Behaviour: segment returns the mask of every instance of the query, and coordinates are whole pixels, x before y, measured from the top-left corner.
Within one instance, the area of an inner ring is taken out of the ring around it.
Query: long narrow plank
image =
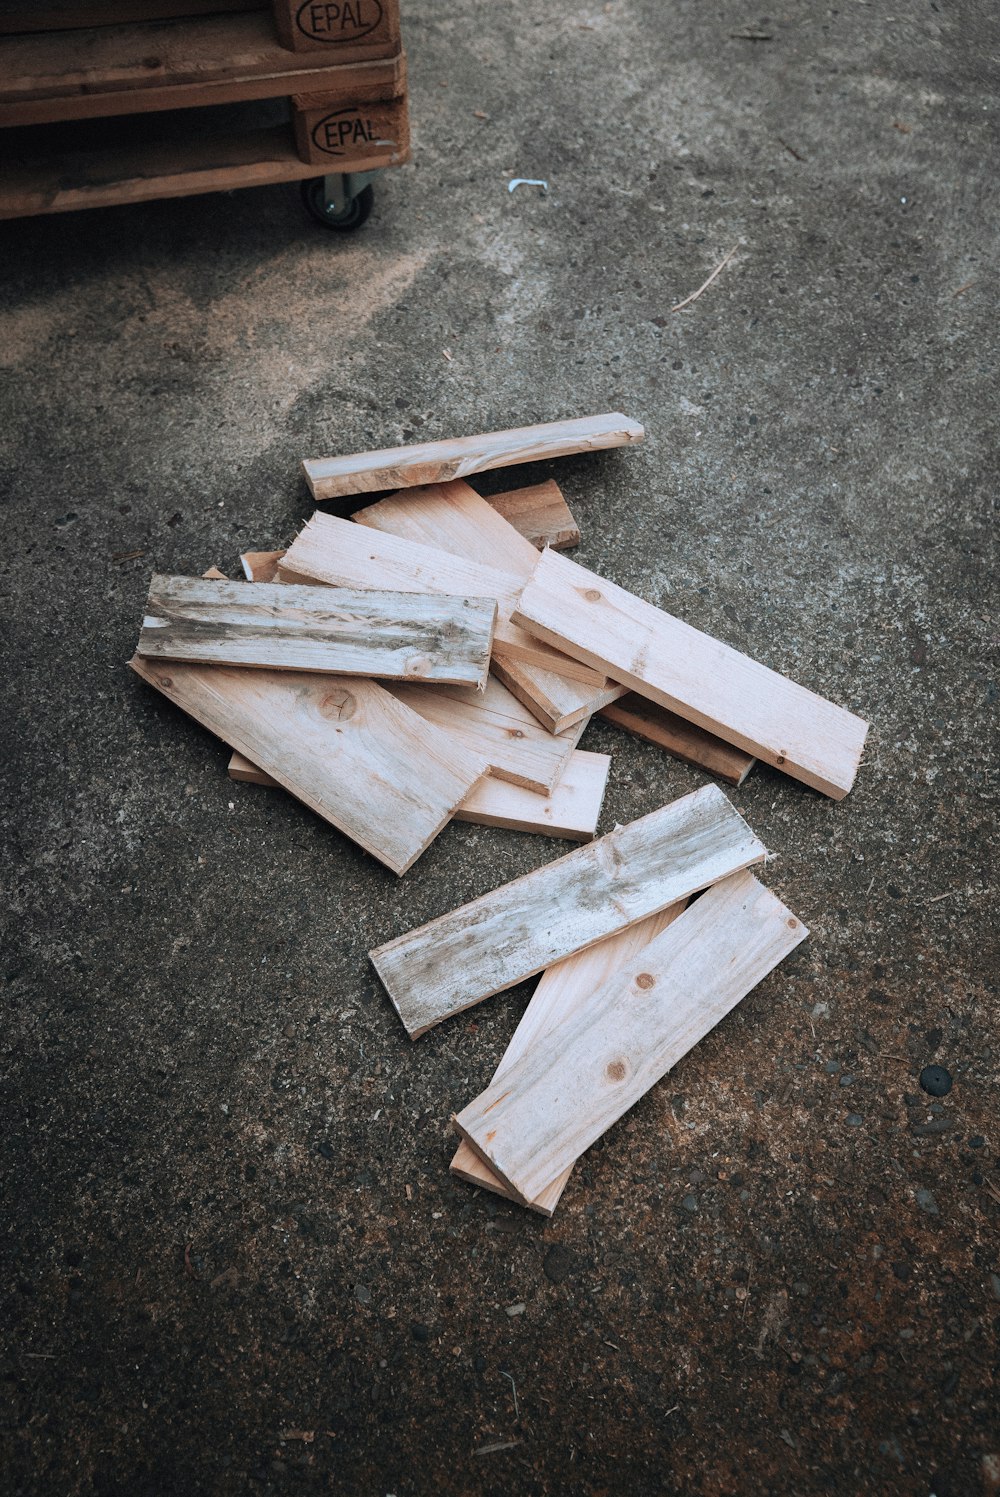
[[[480,472],[580,452],[606,449],[638,442],[645,436],[642,425],[617,412],[543,424],[479,435],[337,457],[306,460],[302,468],[315,499],[324,500],[352,494],[442,482]]]
[[[453,1120],[456,1130],[524,1205],[537,1203],[567,1168],[739,1003],[809,932],[782,902],[746,871],[714,886],[597,991],[571,1022],[561,1027],[558,1046],[536,1046]]]
[[[246,583],[173,576],[153,575],[137,652],[152,659],[317,672],[484,688],[488,673],[496,608],[495,600],[489,599],[265,583],[248,588]]]
[[[541,483],[486,496],[488,504],[519,531],[539,551],[547,545],[558,550],[570,549],[580,543],[579,527],[557,483],[552,479]]]
[[[601,715],[614,724],[635,735],[662,747],[676,759],[704,770],[735,786],[741,785],[756,761],[753,756],[634,692],[629,692],[613,703],[601,709]]]
[[[347,520],[317,512],[302,530],[279,563],[279,576],[286,581],[319,581],[330,585],[430,593],[460,594],[495,597],[499,609],[494,638],[494,653],[550,667],[566,662],[568,669],[591,682],[605,679],[603,675],[564,656],[509,623],[522,583],[515,574],[450,553],[446,550],[352,524]]]
[[[550,794],[545,796],[487,775],[477,783],[454,815],[454,820],[580,841],[589,841],[595,836],[610,765],[610,756],[576,749],[570,756],[565,772]],[[272,787],[278,783],[242,755],[234,751],[229,762],[228,773],[236,781]]]
[[[515,621],[686,719],[838,800],[846,795],[854,783],[868,726],[867,722],[557,553],[544,551],[513,615]]]
[[[516,1063],[550,1041],[558,1049],[557,1037],[585,1009],[595,992],[637,956],[682,913],[687,901],[680,902],[546,969],[490,1083],[495,1086],[510,1073]],[[450,1171],[464,1181],[514,1200],[514,1194],[463,1138],[451,1162]],[[572,1173],[572,1163],[550,1183],[531,1207],[547,1217],[552,1214]]]
[[[337,679],[315,675],[176,663],[160,664],[134,657],[130,664],[136,673],[399,875],[407,871],[447,822],[487,768],[483,760],[416,715],[375,682],[354,676]]]
[[[642,919],[733,872],[765,858],[765,848],[717,786],[710,784],[676,801],[368,953],[411,1038],[416,1038],[435,1024]]]
[[[351,518],[364,526],[420,544],[436,547],[477,564],[499,567],[523,584],[531,577],[538,560],[538,550],[463,480],[406,489],[356,512]],[[503,682],[554,732],[588,717],[601,706],[620,697],[625,689],[602,673],[591,673],[585,689],[568,679],[577,667],[564,655],[551,662],[530,661],[523,646],[525,637],[520,630],[517,653],[508,648],[496,651],[496,670]]]
[[[483,693],[471,688],[442,688],[391,683],[392,694],[428,721],[451,734],[487,761],[491,775],[537,793],[548,794],[562,777],[586,724],[579,722],[557,734],[549,733],[535,718],[492,674]]]
[[[0,36],[32,31],[69,30],[88,27],[163,20],[228,11],[267,10],[266,0],[76,0],[72,3],[48,3],[42,0],[0,0]]]

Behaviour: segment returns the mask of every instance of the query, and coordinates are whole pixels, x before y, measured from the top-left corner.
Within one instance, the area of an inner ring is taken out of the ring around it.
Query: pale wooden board
[[[463,480],[406,489],[354,513],[353,519],[360,524],[417,543],[436,547],[477,564],[499,566],[522,584],[530,578],[538,561],[538,550]],[[518,630],[517,650],[512,649],[507,634],[494,652],[496,672],[507,687],[554,733],[592,715],[598,708],[618,698],[625,690],[602,673],[591,673],[583,689],[571,678],[577,665],[562,654],[547,662],[529,659],[523,632]]]
[[[837,800],[847,794],[856,776],[868,725],[858,717],[551,550],[542,553],[514,616],[515,621],[692,722]]]
[[[650,944],[604,984],[559,1032],[559,1044],[535,1045],[453,1120],[456,1130],[523,1204],[537,1204],[569,1166],[694,1046],[809,933],[796,916],[750,874],[743,871],[712,887]]]
[[[537,793],[548,794],[564,774],[568,761],[581,736],[586,723],[579,722],[557,734],[549,733],[535,718],[492,674],[483,692],[468,688],[440,688],[393,682],[389,688],[398,699],[486,759],[492,775]]]
[[[528,427],[345,456],[306,460],[302,467],[315,499],[322,500],[353,494],[442,482],[483,471],[585,451],[596,451],[641,441],[645,433],[641,425],[618,412],[543,424]]]
[[[741,785],[756,761],[753,756],[634,692],[629,692],[611,705],[602,708],[601,715],[614,724],[637,736],[657,744],[680,761],[702,769],[735,786]]]
[[[136,656],[130,663],[137,674],[399,875],[411,866],[448,821],[486,769],[485,761],[415,714],[374,681],[355,677],[332,679],[320,675],[148,661]]]
[[[494,638],[494,654],[552,667],[568,658],[509,623],[522,583],[514,574],[455,555],[448,551],[317,512],[292,543],[279,565],[279,577],[287,581],[319,581],[331,585],[430,593],[460,594],[495,597],[499,609]],[[605,679],[577,661],[567,662],[568,668],[592,682]]]
[[[493,599],[267,583],[247,587],[247,582],[155,575],[150,586],[137,652],[146,658],[378,677],[403,681],[484,687],[488,673],[496,607]]]
[[[548,1043],[557,1050],[561,1033],[587,1006],[594,993],[637,956],[682,913],[687,901],[682,901],[546,969],[490,1083],[495,1087],[517,1063]],[[469,1184],[476,1185],[513,1200],[513,1193],[463,1138],[450,1164],[451,1172]],[[570,1164],[530,1205],[544,1216],[551,1216],[573,1171]]]
[[[580,543],[579,527],[555,480],[547,480],[541,483],[486,496],[488,504],[518,530],[536,549],[541,550],[547,545],[558,550],[570,549]]]
[[[714,783],[676,801],[368,953],[411,1038],[415,1038],[440,1021],[538,973],[551,964],[588,947],[741,868],[764,859],[766,849]]]
[[[278,566],[285,554],[284,549],[274,551],[254,551],[241,554],[240,559],[246,579],[252,582],[273,582],[278,580]]]
[[[488,775],[480,780],[454,815],[454,820],[587,842],[595,835],[610,765],[610,756],[576,749],[570,756],[565,772],[549,796],[544,796]],[[243,755],[233,752],[227,772],[233,780],[276,788],[277,782],[254,765]]]

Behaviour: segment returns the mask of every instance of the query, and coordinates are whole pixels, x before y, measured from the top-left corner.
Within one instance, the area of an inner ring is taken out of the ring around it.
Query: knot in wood
[[[624,1062],[619,1059],[608,1064],[606,1068],[606,1075],[609,1080],[613,1082],[619,1082],[625,1079],[626,1071],[626,1066]]]
[[[584,597],[587,601],[596,602],[601,601],[602,595],[599,589],[589,588],[584,593]]]
[[[646,972],[642,972],[637,975],[635,981],[637,986],[641,989],[649,989],[655,986],[655,977],[651,974]]]
[[[327,693],[321,700],[319,704],[319,711],[323,717],[333,720],[349,720],[354,714],[357,707],[357,701],[353,694],[343,688],[337,688]]]

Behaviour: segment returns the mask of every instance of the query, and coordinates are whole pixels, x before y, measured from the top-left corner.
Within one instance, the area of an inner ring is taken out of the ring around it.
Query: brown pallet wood
[[[360,47],[375,48],[399,45],[399,0],[273,0],[274,23],[282,45],[295,51],[320,51],[329,55],[331,60]]]
[[[346,104],[342,94],[294,96],[292,100],[294,134],[299,157],[329,171],[345,171],[340,162],[363,155],[380,165],[388,166],[398,164],[407,158],[409,151],[409,124],[406,94],[377,98],[363,102],[353,99]]]
[[[268,0],[77,0],[73,3],[32,3],[28,0],[0,0],[0,35],[49,31],[88,29],[94,27],[170,20],[231,11],[268,10]]]
[[[201,18],[182,24],[174,22],[19,35],[6,41],[0,54],[0,126],[29,125],[296,95],[354,93],[370,86],[384,87],[393,96],[405,91],[405,62],[398,43],[339,51],[333,64],[329,52],[294,53],[279,44],[267,14],[248,12]]]

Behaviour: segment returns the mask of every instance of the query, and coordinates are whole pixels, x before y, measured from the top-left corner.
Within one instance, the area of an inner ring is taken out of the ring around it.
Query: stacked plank
[[[317,499],[395,489],[344,518],[317,511],[286,550],[250,551],[242,557],[246,580],[153,578],[133,669],[231,746],[231,778],[289,790],[399,875],[406,872],[451,818],[575,839],[588,845],[372,951],[369,958],[412,1040],[447,1018],[541,973],[540,982],[491,1083],[452,1119],[461,1142],[452,1162],[454,1175],[547,1215],[554,1209],[580,1156],[808,934],[799,919],[748,871],[767,857],[763,845],[716,784],[706,786],[594,841],[610,758],[577,747],[595,713],[738,786],[758,757],[835,800],[848,793],[857,772],[868,725],[859,718],[560,554],[580,538],[577,526],[554,482],[483,498],[465,477],[537,457],[627,445],[644,435],[637,423],[612,415],[304,464]]]
[[[100,0],[28,4],[23,0],[0,0],[0,33],[6,33],[0,60],[0,126],[21,126],[0,179],[0,218],[315,177],[319,174],[356,174],[404,162],[409,154],[406,61],[401,47],[398,0],[351,0],[337,4],[304,0],[274,0],[270,6],[247,0],[133,0],[117,6]],[[288,100],[291,123],[278,125],[258,111],[219,108],[266,100]],[[106,121],[130,115],[128,128],[80,127],[82,121]],[[138,116],[156,116],[159,126],[149,120],[137,130]]]

